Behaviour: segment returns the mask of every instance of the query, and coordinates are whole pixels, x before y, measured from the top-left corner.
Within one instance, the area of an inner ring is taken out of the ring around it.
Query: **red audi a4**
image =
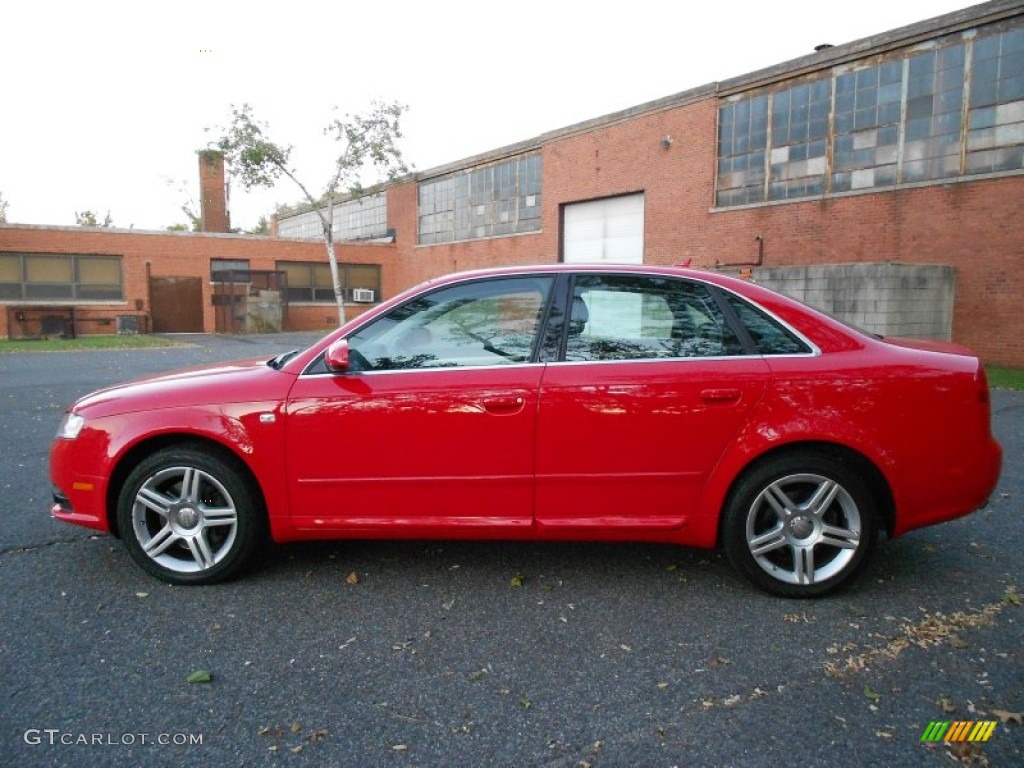
[[[988,384],[981,364],[969,351],[951,344],[878,338],[749,282],[709,272],[676,268],[559,265],[479,271],[432,280],[373,309],[304,351],[151,377],[91,393],[68,409],[52,447],[53,517],[120,536],[132,558],[150,574],[173,584],[202,584],[228,578],[249,562],[263,540],[415,538],[665,542],[702,548],[722,547],[739,572],[768,592],[794,597],[822,596],[848,584],[866,564],[881,531],[891,536],[968,514],[984,505],[999,479],[1001,450],[991,433]]]

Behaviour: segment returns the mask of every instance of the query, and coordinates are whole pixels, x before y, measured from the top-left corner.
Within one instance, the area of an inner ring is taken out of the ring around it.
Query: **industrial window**
[[[50,254],[22,254],[0,253],[0,300],[17,301],[122,301],[123,297],[121,257]]]
[[[720,110],[719,137],[718,205],[739,205],[762,201],[764,197],[765,168],[768,118],[768,96],[758,96],[723,106]]]
[[[836,192],[880,186],[889,186],[896,183],[899,128],[901,112],[903,62],[895,61],[842,74],[835,78],[835,112],[834,149],[831,191]]]
[[[1024,28],[1017,28],[979,39],[974,43],[972,67],[973,75],[970,85],[966,171],[970,174],[1012,170],[1024,167]]]
[[[250,269],[250,262],[246,259],[211,259],[211,282],[236,282],[244,276],[234,275],[232,273],[247,273]]]
[[[420,183],[418,187],[418,235],[420,244],[433,244],[538,231],[540,227],[541,193],[541,154],[533,154],[493,165],[470,169]]]
[[[771,91],[733,97],[720,105],[718,169],[716,204],[724,207],[962,177],[969,174],[1024,170],[1024,29],[1017,19],[1008,27],[989,27],[931,41],[900,55],[866,64],[846,64],[835,68],[827,77],[774,87]]]
[[[315,262],[300,262],[278,261],[275,268],[286,273],[287,279],[289,303],[334,303],[335,299],[329,263]],[[379,265],[351,264],[338,264],[339,276],[346,301],[362,303],[379,302],[381,298],[381,274]]]
[[[824,190],[826,163],[826,151],[831,93],[831,81],[823,80],[817,82],[804,84],[775,95],[772,116],[772,148],[770,158],[770,173],[769,198],[775,200],[819,194]]]
[[[382,238],[388,236],[387,217],[387,196],[384,191],[335,204],[333,212],[333,236],[338,241],[352,241]],[[280,218],[278,222],[278,236],[283,238],[300,239],[318,239],[322,237],[321,220],[315,211],[309,211],[297,215]]]

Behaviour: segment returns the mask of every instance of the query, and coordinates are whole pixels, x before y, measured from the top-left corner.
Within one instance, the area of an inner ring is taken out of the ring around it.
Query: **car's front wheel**
[[[234,459],[196,446],[174,446],[156,452],[139,463],[129,475],[121,490],[117,509],[119,529],[129,554],[147,572],[169,583],[178,584],[206,584],[226,579],[242,568],[263,538],[265,520],[259,499],[249,488],[243,471]]]
[[[754,467],[742,477],[729,497],[723,519],[723,540],[727,555],[737,569],[755,584],[768,592],[789,597],[816,597],[832,592],[847,585],[863,568],[876,544],[879,512],[875,497],[860,477],[848,464],[828,455],[811,452],[802,452],[774,458]]]

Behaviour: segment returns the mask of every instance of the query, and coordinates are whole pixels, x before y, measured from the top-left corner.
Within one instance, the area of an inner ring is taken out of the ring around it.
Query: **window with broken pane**
[[[831,91],[831,79],[796,86],[773,94],[771,107],[772,119],[769,198],[773,200],[822,194],[826,175],[826,157]]]
[[[719,128],[719,150],[717,204],[721,206],[739,205],[764,201],[764,190],[768,119],[768,95],[744,99],[725,105],[720,109]]]
[[[921,53],[908,59],[906,118],[901,181],[912,182],[954,177],[959,175],[966,45],[960,44]]]
[[[835,78],[835,115],[831,191],[840,192],[895,184],[897,180],[897,164],[902,91],[903,62],[898,60],[841,74]]]
[[[843,64],[818,79],[774,87],[774,92],[732,96],[720,104],[716,204],[723,207],[956,178],[962,175],[1024,170],[1024,22],[1019,18],[925,42],[907,51],[859,63]],[[763,115],[770,121],[771,131],[763,131]]]
[[[970,87],[967,134],[966,173],[972,174],[1024,169],[1024,26],[977,39],[973,44],[972,73]]]
[[[541,182],[541,154],[535,153],[501,163],[473,168],[421,183],[418,188],[418,235],[420,245],[508,235],[540,230]]]

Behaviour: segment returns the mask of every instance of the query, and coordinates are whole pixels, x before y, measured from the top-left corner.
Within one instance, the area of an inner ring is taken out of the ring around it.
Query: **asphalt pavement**
[[[655,545],[416,542],[334,542],[271,547],[242,579],[211,587],[168,587],[135,567],[117,540],[50,520],[47,453],[63,410],[75,397],[118,380],[199,363],[276,354],[316,339],[310,335],[185,338],[186,348],[0,355],[0,573],[3,631],[0,640],[0,766],[318,765],[349,766],[754,766],[796,763],[809,766],[1024,765],[1024,632],[1024,393],[993,392],[994,425],[1005,452],[1002,481],[989,507],[969,517],[882,543],[870,567],[850,590],[829,599],[796,602],[767,596],[747,585],[718,553]],[[997,721],[986,742],[922,743],[921,736],[933,721]],[[189,674],[206,671],[210,682],[188,682]]]

